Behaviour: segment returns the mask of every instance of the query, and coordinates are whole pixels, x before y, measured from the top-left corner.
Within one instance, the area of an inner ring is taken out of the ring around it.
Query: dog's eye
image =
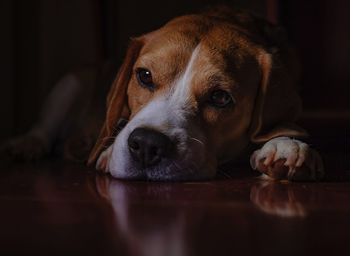
[[[154,90],[155,85],[154,85],[151,72],[147,69],[143,68],[138,68],[136,71],[136,76],[138,81],[141,86],[146,88],[150,90]]]
[[[217,89],[212,92],[209,97],[208,103],[213,106],[219,108],[223,108],[233,103],[233,99],[231,95],[227,92],[223,90],[219,89]]]

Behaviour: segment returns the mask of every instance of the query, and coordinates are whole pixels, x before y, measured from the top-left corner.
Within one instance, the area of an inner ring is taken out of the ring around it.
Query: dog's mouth
[[[137,126],[132,124],[123,119],[118,124],[118,129],[120,129],[112,148],[108,165],[108,169],[112,176],[116,178],[132,180],[169,181],[181,181],[209,179],[215,176],[215,162],[212,157],[208,156],[205,141],[189,136],[192,133],[187,129],[178,127],[167,130],[157,129],[151,126],[147,126],[143,123]]]
[[[131,167],[128,171],[130,179],[142,180],[159,181],[178,181],[201,180],[210,178],[214,176],[203,170],[205,169],[197,166],[195,162],[189,162],[181,160],[166,159],[160,163],[155,166],[147,167],[143,168]]]
[[[141,146],[130,145],[129,149],[126,142],[124,145],[116,145],[112,153],[112,157],[109,163],[109,170],[112,175],[117,178],[132,180],[168,181],[202,180],[211,178],[215,176],[215,167],[210,164],[203,149],[198,149],[197,143],[188,143],[186,149],[180,150],[173,148],[166,152],[159,150],[153,150],[153,152],[139,152]],[[159,155],[154,152],[162,152]]]

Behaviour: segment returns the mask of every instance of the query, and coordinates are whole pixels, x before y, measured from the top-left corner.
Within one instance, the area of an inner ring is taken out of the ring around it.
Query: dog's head
[[[99,167],[110,172],[114,177],[132,179],[171,180],[200,179],[214,176],[219,163],[233,158],[242,153],[250,143],[260,143],[277,136],[302,136],[304,132],[292,124],[300,110],[300,101],[295,91],[293,78],[286,62],[282,61],[282,43],[278,41],[273,27],[251,16],[239,13],[208,14],[185,16],[173,20],[160,29],[132,40],[123,63],[108,95],[106,119],[99,138],[90,156],[90,164],[100,158],[98,162]],[[118,133],[118,122],[123,119],[129,120],[126,126]]]

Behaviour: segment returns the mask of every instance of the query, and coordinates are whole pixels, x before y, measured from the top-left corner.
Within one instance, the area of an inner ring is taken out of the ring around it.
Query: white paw
[[[286,178],[291,180],[298,176],[304,179],[309,179],[313,180],[321,178],[323,175],[323,166],[322,159],[316,151],[310,148],[307,144],[295,139],[291,139],[287,137],[277,137],[265,143],[263,147],[252,154],[250,161],[252,168],[262,172],[273,178],[283,179]]]
[[[102,172],[107,173],[109,172],[108,168],[108,164],[110,157],[110,156],[112,152],[112,148],[111,146],[106,149],[106,150],[101,153],[96,163],[96,168],[97,170]]]

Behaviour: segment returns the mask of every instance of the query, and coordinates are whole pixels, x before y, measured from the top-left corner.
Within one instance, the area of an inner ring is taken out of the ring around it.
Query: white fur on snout
[[[169,86],[169,90],[158,96],[141,109],[129,122],[119,134],[112,146],[113,150],[108,163],[109,170],[112,175],[119,178],[142,177],[146,175],[143,171],[136,168],[135,164],[130,155],[127,142],[129,135],[137,128],[150,128],[163,133],[176,143],[176,150],[181,162],[184,158],[189,164],[198,166],[195,171],[199,171],[206,160],[205,146],[198,147],[198,141],[204,141],[203,135],[197,127],[193,124],[189,118],[193,113],[190,105],[191,93],[191,81],[193,77],[193,66],[198,56],[200,48],[199,44],[194,50],[182,75]],[[174,162],[172,163],[175,167],[178,164]],[[164,169],[169,168],[166,165]]]

